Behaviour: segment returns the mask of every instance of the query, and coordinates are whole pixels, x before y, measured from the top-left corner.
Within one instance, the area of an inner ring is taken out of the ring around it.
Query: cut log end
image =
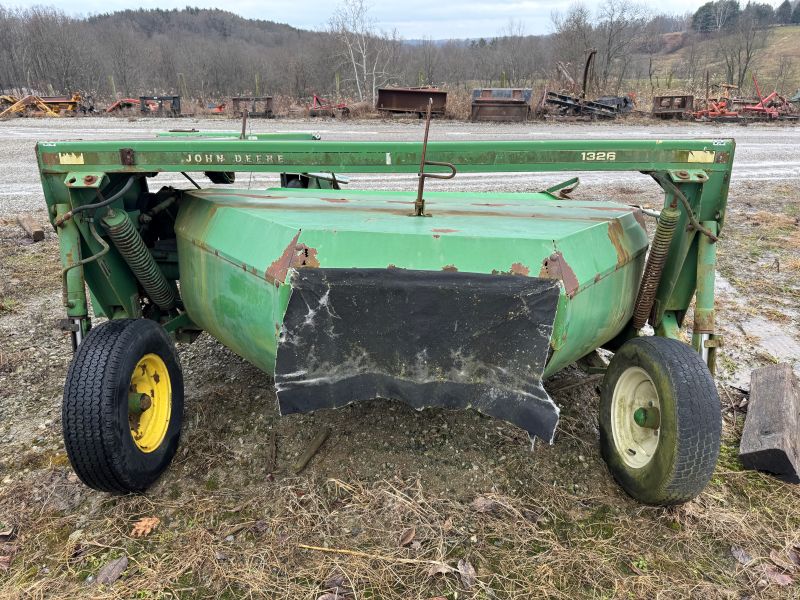
[[[24,214],[17,217],[17,223],[34,242],[39,242],[43,240],[45,236],[43,227],[29,214]]]
[[[785,481],[800,483],[800,392],[800,384],[790,365],[784,363],[755,369],[751,376],[751,388],[747,415],[740,444],[740,458],[745,468],[773,473]]]

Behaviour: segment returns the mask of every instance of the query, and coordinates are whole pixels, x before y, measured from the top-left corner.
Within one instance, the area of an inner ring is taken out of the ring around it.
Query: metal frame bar
[[[450,168],[435,163],[452,163],[461,173],[593,171],[635,171],[651,175],[665,191],[665,206],[683,194],[684,205],[654,303],[654,324],[657,335],[677,338],[685,313],[697,291],[694,346],[707,357],[712,368],[714,351],[713,276],[716,257],[714,243],[696,225],[717,234],[723,226],[735,144],[729,140],[603,140],[430,142],[426,148],[431,172],[449,172]],[[134,141],[103,141],[38,143],[37,155],[47,203],[53,223],[67,211],[96,200],[97,183],[108,180],[110,185],[137,173],[150,177],[160,172],[261,172],[294,173],[324,172],[349,173],[418,173],[424,148],[417,142],[339,142],[272,138],[246,139],[193,138]],[[122,312],[108,317],[136,316],[135,286],[114,271],[121,268],[124,275],[124,263],[113,253],[83,268],[73,268],[65,279],[68,317],[86,323],[85,278],[102,279]],[[83,213],[69,225],[60,224],[59,235],[64,268],[74,263],[75,247],[88,256],[101,249],[90,233]],[[144,178],[125,196],[133,200],[144,188]],[[123,208],[123,197],[112,206]]]

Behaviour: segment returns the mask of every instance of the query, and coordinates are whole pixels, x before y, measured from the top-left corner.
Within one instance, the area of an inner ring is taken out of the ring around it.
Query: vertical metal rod
[[[87,302],[83,267],[81,263],[80,233],[74,219],[63,219],[59,226],[58,238],[63,277],[62,283],[63,289],[63,301],[69,321],[78,329],[72,333],[73,350],[77,349],[89,327]],[[56,204],[56,219],[62,219],[69,211],[69,204]]]
[[[715,282],[716,254],[716,244],[707,236],[701,234],[698,238],[698,252],[697,277],[692,344],[701,355],[713,374],[715,366],[715,348],[707,348],[707,342],[712,339],[715,332],[714,286]],[[716,221],[706,221],[701,224],[716,236],[718,225]]]
[[[248,110],[247,108],[243,108],[243,112],[242,125],[240,139],[244,140],[246,136],[246,131],[248,115]]]
[[[425,175],[424,174],[426,158],[426,154],[431,118],[431,112],[433,100],[429,98],[426,114],[426,122],[422,149],[420,166],[418,176],[418,184],[417,197],[415,203],[415,216],[424,216],[424,201],[423,196]]]

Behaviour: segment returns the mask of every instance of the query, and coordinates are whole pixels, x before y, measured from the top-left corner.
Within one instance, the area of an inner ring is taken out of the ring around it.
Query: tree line
[[[775,10],[764,4],[739,5],[735,0],[718,0],[702,6],[694,15],[655,15],[633,0],[604,0],[594,11],[579,3],[552,15],[552,33],[531,36],[520,22],[512,22],[492,36],[469,40],[403,40],[396,31],[380,30],[371,16],[368,0],[341,0],[333,9],[327,26],[314,32],[264,20],[245,19],[226,11],[189,8],[180,10],[140,9],[76,18],[52,8],[39,7],[16,9],[0,8],[0,89],[14,93],[67,94],[78,90],[99,100],[154,94],[177,94],[205,101],[237,95],[283,95],[298,99],[318,94],[373,102],[377,88],[388,85],[440,85],[467,90],[474,86],[522,87],[544,84],[574,90],[580,86],[588,49],[596,50],[595,63],[590,74],[590,93],[616,94],[626,90],[629,81],[650,81],[653,88],[671,87],[675,79],[692,86],[701,81],[703,66],[714,60],[724,66],[728,80],[742,84],[749,73],[771,25],[793,19],[799,9],[786,1]],[[653,58],[672,51],[678,31],[679,47],[688,46],[684,60],[664,73]],[[707,37],[717,40],[713,56],[702,56],[699,42]],[[787,59],[783,78],[791,83],[794,69]]]

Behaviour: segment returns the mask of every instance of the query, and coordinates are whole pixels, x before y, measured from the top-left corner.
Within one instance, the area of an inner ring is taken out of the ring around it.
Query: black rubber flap
[[[329,269],[303,268],[291,274],[292,291],[278,345],[275,380],[281,414],[337,407],[359,400],[381,397],[402,400],[414,407],[471,408],[515,424],[550,443],[558,421],[559,411],[542,386],[541,377],[546,363],[560,289],[556,280],[516,276],[386,269]]]

